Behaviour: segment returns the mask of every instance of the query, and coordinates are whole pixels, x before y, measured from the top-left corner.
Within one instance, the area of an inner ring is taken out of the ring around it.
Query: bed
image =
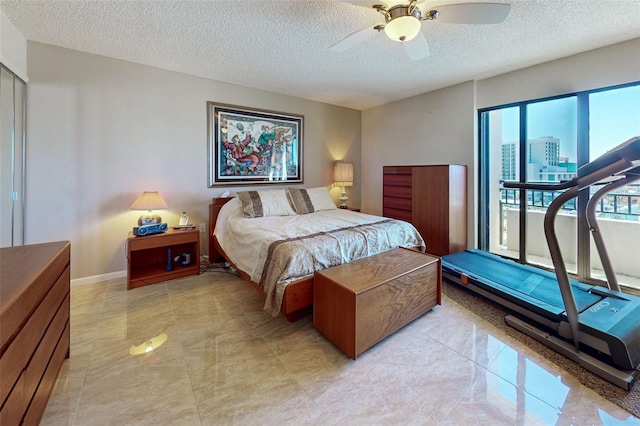
[[[407,222],[336,208],[325,187],[320,188],[253,191],[238,192],[237,197],[227,198],[214,198],[209,211],[209,256],[211,261],[223,258],[228,262],[265,297],[264,309],[275,316],[281,313],[291,322],[311,312],[313,293],[313,272],[401,246],[425,251],[425,242],[414,226]]]

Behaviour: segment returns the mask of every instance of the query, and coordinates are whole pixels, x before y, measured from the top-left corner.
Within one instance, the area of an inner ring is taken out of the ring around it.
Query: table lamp
[[[341,187],[341,195],[339,199],[341,200],[340,208],[344,209],[348,208],[347,203],[348,198],[346,194],[346,187],[353,186],[353,164],[349,161],[340,160],[342,161],[336,161],[334,167],[334,185]]]
[[[147,212],[142,214],[138,221],[138,226],[141,226],[153,224],[159,224],[162,222],[161,218],[158,214],[154,214],[152,210],[165,209],[169,206],[167,204],[157,191],[145,191],[138,197],[130,207],[131,210],[142,210]]]

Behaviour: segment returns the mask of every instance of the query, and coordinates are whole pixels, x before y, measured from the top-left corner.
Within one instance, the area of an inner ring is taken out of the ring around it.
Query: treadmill
[[[544,219],[544,229],[555,273],[513,261],[491,253],[472,249],[442,257],[442,274],[445,279],[465,287],[504,306],[516,314],[505,317],[507,324],[536,339],[594,373],[628,391],[636,377],[640,374],[640,297],[621,292],[597,224],[595,211],[598,203],[609,191],[640,179],[640,137],[634,137],[578,169],[577,178],[556,184],[523,183],[513,182],[505,183],[503,187],[530,190],[563,191],[549,206]],[[586,284],[569,278],[554,228],[554,223],[558,212],[564,204],[592,185],[605,183],[603,187],[592,196],[587,206],[587,221],[603,265],[609,288]],[[638,250],[640,245],[629,250]]]

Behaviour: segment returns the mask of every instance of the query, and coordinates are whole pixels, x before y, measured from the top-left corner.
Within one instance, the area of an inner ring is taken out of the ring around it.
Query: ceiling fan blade
[[[408,55],[412,60],[417,61],[425,58],[430,55],[428,44],[424,35],[422,32],[419,32],[417,36],[413,39],[407,42],[401,43],[403,44]]]
[[[375,5],[381,5],[388,6],[388,1],[386,0],[339,0],[344,3],[349,3],[354,5],[359,6],[370,8],[372,8],[374,4]]]
[[[427,10],[435,10],[439,12],[436,22],[459,24],[497,24],[503,22],[510,12],[511,5],[502,3],[461,3],[457,4],[444,5],[427,8]]]
[[[336,52],[341,52],[347,50],[364,41],[377,34],[379,31],[375,29],[377,25],[385,25],[380,23],[373,26],[369,26],[361,30],[354,32],[335,44],[329,47],[329,50]]]

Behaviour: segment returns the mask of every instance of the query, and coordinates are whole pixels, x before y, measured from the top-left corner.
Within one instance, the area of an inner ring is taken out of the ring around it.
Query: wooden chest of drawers
[[[70,332],[69,316],[70,310],[70,244],[65,241],[0,249],[1,270],[0,275],[0,368],[0,425],[36,424],[40,421],[56,378],[65,358],[69,358]]]
[[[335,267],[316,272],[314,279],[313,325],[332,342],[354,360],[361,353],[422,315],[441,302],[441,259],[409,249],[399,248]]]
[[[413,224],[425,240],[428,253],[440,256],[466,250],[467,235],[466,182],[466,165],[426,165],[424,166],[383,166],[383,216],[403,220]]]

